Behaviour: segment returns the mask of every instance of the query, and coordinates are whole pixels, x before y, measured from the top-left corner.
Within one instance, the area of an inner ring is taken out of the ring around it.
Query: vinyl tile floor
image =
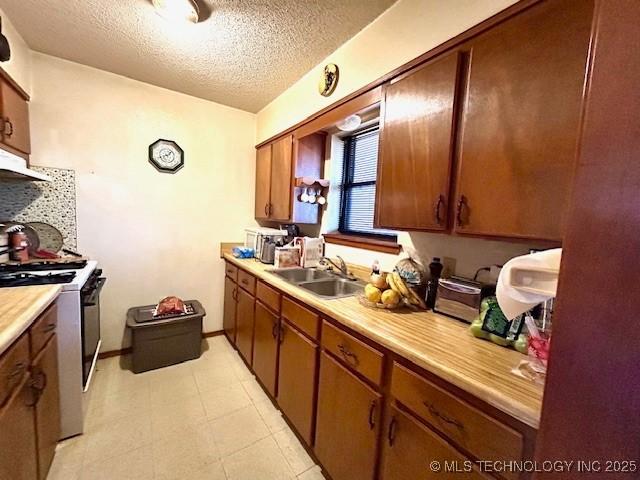
[[[59,443],[48,480],[125,480],[176,480],[180,479],[203,480],[321,480],[325,478],[256,381],[224,336],[206,338],[203,355],[199,359],[140,374],[133,374],[129,368],[130,357],[115,357],[99,361],[94,375],[86,420],[85,434]]]

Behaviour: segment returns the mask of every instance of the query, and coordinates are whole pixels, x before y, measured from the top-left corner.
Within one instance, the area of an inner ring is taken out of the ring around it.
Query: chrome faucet
[[[347,278],[351,279],[355,279],[355,277],[349,273],[347,265],[343,258],[337,255],[335,256],[339,261],[339,265],[337,264],[331,259],[327,257],[322,257],[322,261],[329,263],[338,269],[341,275]]]

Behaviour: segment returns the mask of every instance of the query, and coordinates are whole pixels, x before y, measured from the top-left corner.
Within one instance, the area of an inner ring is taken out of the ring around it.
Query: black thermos
[[[434,257],[432,261],[428,266],[430,273],[430,277],[427,288],[426,304],[428,308],[433,309],[435,304],[438,285],[438,281],[441,275],[443,269],[443,265],[438,257]]]

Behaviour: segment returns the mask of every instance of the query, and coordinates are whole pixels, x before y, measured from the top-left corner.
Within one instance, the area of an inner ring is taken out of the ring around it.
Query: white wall
[[[517,0],[400,0],[379,17],[330,55],[258,113],[257,122],[257,139],[258,143],[282,131],[315,112],[369,83],[513,4]],[[317,85],[322,70],[328,62],[336,63],[340,69],[340,80],[334,93],[326,99],[317,92]]]
[[[2,19],[2,33],[7,37],[11,50],[11,57],[8,62],[0,63],[0,65],[27,93],[31,94],[31,53],[27,45],[21,36],[15,29],[9,19],[0,8],[0,16]]]
[[[154,303],[164,296],[174,294],[185,299],[198,298],[207,310],[205,331],[222,329],[223,264],[219,257],[219,242],[243,239],[243,228],[253,221],[255,115],[42,54],[33,54],[33,96],[31,104],[32,162],[36,165],[75,169],[77,177],[78,244],[81,252],[99,261],[108,279],[102,298],[104,351],[122,348],[126,312],[129,307]],[[148,145],[159,138],[174,139],[185,150],[185,167],[175,174],[159,173],[147,160]]]

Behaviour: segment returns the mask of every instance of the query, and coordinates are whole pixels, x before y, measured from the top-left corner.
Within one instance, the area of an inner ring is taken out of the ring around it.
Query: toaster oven
[[[439,278],[434,311],[440,313],[462,320],[469,323],[476,319],[480,311],[480,304],[484,298],[495,294],[495,284],[487,284],[478,282],[460,277]]]

